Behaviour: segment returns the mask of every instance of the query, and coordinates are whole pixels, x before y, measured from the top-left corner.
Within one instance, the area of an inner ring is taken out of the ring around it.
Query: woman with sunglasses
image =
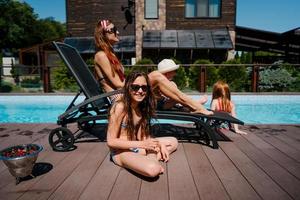
[[[110,155],[111,161],[120,166],[134,171],[148,177],[155,177],[164,172],[163,168],[159,162],[161,160],[165,162],[169,161],[169,155],[177,149],[178,142],[176,138],[172,137],[164,137],[152,138],[150,135],[150,121],[154,116],[156,103],[148,77],[145,73],[139,72],[133,72],[126,78],[123,96],[111,106],[107,134],[107,145],[109,146],[111,154]]]
[[[118,34],[119,33],[114,25],[111,21],[107,20],[102,20],[97,23],[94,34],[96,47],[100,50],[95,54],[94,62],[95,60],[95,69],[98,75],[99,81],[102,85],[104,90],[107,92],[118,89],[123,88],[125,79],[124,70],[122,64],[116,56],[113,50],[113,45],[119,42]],[[156,70],[148,74],[149,79],[152,87],[159,88],[162,94],[179,103],[188,107],[191,111],[208,115],[213,113],[205,109],[203,105],[194,100],[190,97],[183,93],[176,87],[161,73]]]

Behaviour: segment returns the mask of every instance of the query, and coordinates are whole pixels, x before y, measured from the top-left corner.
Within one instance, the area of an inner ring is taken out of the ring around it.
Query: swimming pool
[[[242,120],[247,124],[300,124],[300,95],[232,95],[232,99],[236,104],[238,118]],[[20,96],[0,96],[0,123],[56,123],[57,117],[64,112],[67,107],[72,100],[74,96],[58,96],[54,95],[44,96],[37,96],[39,95],[31,96],[22,95]],[[207,103],[204,105],[208,108],[209,107],[210,97]],[[84,98],[80,97],[78,102],[80,103]],[[195,96],[191,97],[196,99],[200,97]]]

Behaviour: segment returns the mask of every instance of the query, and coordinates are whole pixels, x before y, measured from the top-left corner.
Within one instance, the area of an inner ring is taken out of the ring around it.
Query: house
[[[179,60],[183,63],[191,63],[198,59],[210,59],[216,62],[220,62],[233,57],[233,53],[235,37],[236,13],[236,0],[116,0],[112,1],[108,0],[87,0],[83,1],[71,0],[66,0],[67,30],[69,37],[64,41],[74,46],[83,54],[91,54],[95,52],[95,48],[93,40],[94,27],[99,19],[111,19],[118,29],[120,33],[121,41],[114,49],[125,64],[130,64],[132,58],[140,59],[145,57],[150,58],[156,63],[160,60],[167,57],[173,57]]]

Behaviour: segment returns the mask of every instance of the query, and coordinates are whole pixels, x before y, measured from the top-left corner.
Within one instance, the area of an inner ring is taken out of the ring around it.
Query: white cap
[[[171,59],[163,59],[158,65],[158,71],[162,73],[165,73],[177,70],[179,67],[179,65],[176,65],[174,61]]]

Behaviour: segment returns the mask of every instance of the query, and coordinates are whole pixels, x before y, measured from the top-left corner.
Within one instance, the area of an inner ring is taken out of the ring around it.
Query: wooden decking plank
[[[6,141],[4,141],[4,144],[1,144],[1,147],[5,148],[11,146],[21,144],[25,144],[32,143],[38,139],[42,137],[44,137],[44,135],[36,133],[39,131],[40,131],[46,127],[48,125],[42,124],[30,124],[28,125],[21,125],[17,126],[20,130],[21,131],[14,132],[10,135],[12,139],[10,139]]]
[[[0,144],[1,149],[7,148],[8,147],[14,144],[16,144],[15,142],[16,140],[20,140],[20,135],[22,138],[22,133],[24,133],[33,127],[35,126],[32,124],[10,124],[10,128],[5,131],[4,135],[9,135],[1,139]]]
[[[134,200],[138,199],[141,185],[141,179],[125,169],[122,168],[120,171],[119,176],[118,176],[110,195],[108,199],[113,200],[121,199],[124,200]]]
[[[97,142],[97,144],[88,154],[82,161],[74,171],[68,177],[56,190],[49,198],[50,199],[60,199],[69,200],[78,199],[84,189],[91,179],[102,162],[106,156],[108,152],[108,148],[106,144],[107,143],[103,143]]]
[[[16,199],[18,198],[29,190],[30,191],[32,191],[31,187],[35,187],[35,184],[40,184],[38,183],[42,180],[48,182],[46,181],[48,180],[43,178],[48,175],[55,167],[57,165],[68,155],[72,152],[61,153],[57,152],[51,152],[53,153],[45,154],[44,160],[40,160],[40,158],[39,157],[37,163],[45,163],[53,165],[53,169],[49,172],[43,175],[39,176],[36,177],[30,180],[22,182],[18,185],[16,186],[14,181],[7,184],[6,187],[0,189],[0,196],[6,196],[8,200],[9,199]]]
[[[291,199],[289,195],[284,191],[260,168],[250,159],[238,148],[232,143],[227,143],[223,142],[219,144],[222,149],[247,180],[252,186],[255,190],[262,198],[263,199],[278,199],[286,200]]]
[[[29,189],[20,199],[26,199],[30,200],[35,199],[47,199],[64,181],[73,171],[86,156],[89,153],[94,149],[96,144],[87,143],[83,143],[81,144],[80,145],[80,151],[78,150],[73,151],[61,162],[57,165],[48,173],[39,180],[39,182]]]
[[[219,177],[231,199],[235,200],[254,199],[261,199],[261,198],[252,187],[245,178],[235,166],[232,162],[227,156],[221,149],[216,150],[209,147],[203,146],[204,151],[208,157]],[[223,142],[219,141],[219,145]]]
[[[177,151],[172,154],[172,158],[168,164],[168,174],[169,192],[169,196],[170,200],[195,199],[200,199],[190,168],[188,164],[186,156],[183,147],[182,143],[179,143]]]
[[[275,130],[274,128],[272,132],[268,131],[258,130],[260,131],[255,132],[256,135],[261,138],[266,142],[270,144],[285,154],[289,157],[293,159],[298,162],[300,162],[300,151],[292,147],[274,136],[280,134],[280,133],[273,131]]]
[[[285,127],[287,131],[286,134],[288,136],[291,138],[293,138],[297,140],[298,141],[300,141],[300,125],[286,125]]]
[[[142,183],[139,196],[139,200],[151,200],[156,199],[163,200],[167,200],[169,199],[168,188],[167,165],[164,163],[162,163],[162,167],[163,166],[165,170],[164,174],[160,175],[158,179],[154,181],[149,181],[152,179],[147,180],[143,180]]]
[[[279,185],[280,185],[282,189],[289,193],[294,199],[299,199],[300,197],[300,184],[298,179],[287,171],[286,169],[281,166],[268,156],[265,152],[258,148],[252,143],[243,137],[232,137],[229,135],[230,137],[238,147],[240,149],[252,160],[266,173]],[[246,138],[251,137],[250,134],[246,136]]]
[[[202,199],[209,200],[209,199],[213,200],[218,199],[230,199],[225,189],[213,168],[210,162],[206,156],[201,146],[198,144],[184,143],[184,147],[189,165],[191,169],[196,185],[201,198]]]
[[[297,140],[293,138],[287,136],[285,132],[284,134],[275,135],[274,137],[275,137],[284,142],[289,146],[292,147],[300,152],[300,140]]]
[[[112,163],[109,159],[109,155],[108,153],[105,159],[98,169],[96,173],[92,178],[85,189],[82,193],[79,199],[81,200],[102,199],[108,199],[109,196],[116,180],[119,174],[121,168]]]
[[[281,166],[287,170],[299,179],[300,179],[300,164],[291,158],[287,156],[276,148],[263,140],[263,139],[257,136],[257,134],[249,134],[246,136],[242,136],[259,149],[264,153],[266,154]]]

